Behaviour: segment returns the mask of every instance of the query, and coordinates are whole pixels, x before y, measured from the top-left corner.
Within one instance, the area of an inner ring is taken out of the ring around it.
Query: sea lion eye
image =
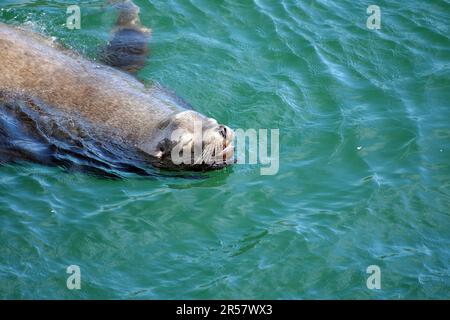
[[[162,154],[166,153],[169,149],[170,147],[170,140],[168,140],[167,138],[159,142],[157,146],[157,150]]]
[[[164,141],[160,141],[162,142],[159,142],[156,149],[162,154],[166,151],[166,149]]]

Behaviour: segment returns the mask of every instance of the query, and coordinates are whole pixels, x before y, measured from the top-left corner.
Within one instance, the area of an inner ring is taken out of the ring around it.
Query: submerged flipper
[[[118,17],[113,32],[112,37],[107,46],[102,50],[100,60],[106,64],[123,70],[131,73],[135,73],[144,67],[149,54],[148,43],[150,39],[151,30],[142,26],[139,16],[140,8],[134,4],[132,0],[118,0],[120,1],[109,0],[108,3],[113,4],[118,11]]]

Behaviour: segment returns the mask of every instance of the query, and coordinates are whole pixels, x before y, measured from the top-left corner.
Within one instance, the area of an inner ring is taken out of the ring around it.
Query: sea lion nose
[[[227,138],[227,130],[225,126],[221,125],[220,125],[218,130],[222,137],[225,139]]]

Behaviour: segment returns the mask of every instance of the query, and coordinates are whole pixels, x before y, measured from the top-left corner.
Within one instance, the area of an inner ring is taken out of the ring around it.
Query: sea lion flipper
[[[149,53],[148,44],[151,34],[151,30],[142,26],[139,16],[140,8],[134,4],[132,0],[109,0],[108,3],[113,4],[118,11],[118,17],[114,28],[112,37],[106,47],[101,50],[100,60],[106,64],[123,70],[131,73],[135,73],[144,67]]]

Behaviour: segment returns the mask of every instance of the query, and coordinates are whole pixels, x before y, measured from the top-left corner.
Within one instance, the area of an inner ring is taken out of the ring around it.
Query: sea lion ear
[[[143,143],[138,145],[137,148],[141,151],[151,156],[159,159],[163,157],[164,151],[159,148],[158,147],[159,144],[154,143],[156,142],[150,141],[152,142]]]

